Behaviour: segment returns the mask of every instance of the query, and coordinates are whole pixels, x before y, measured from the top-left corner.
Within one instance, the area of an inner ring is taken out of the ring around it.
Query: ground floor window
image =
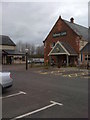
[[[25,56],[22,56],[22,61],[25,61]]]

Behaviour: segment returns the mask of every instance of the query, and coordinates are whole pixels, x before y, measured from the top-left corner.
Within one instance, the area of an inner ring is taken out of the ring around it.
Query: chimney
[[[73,16],[70,20],[71,23],[74,23],[74,19]]]
[[[59,19],[61,19],[61,15],[60,14]]]

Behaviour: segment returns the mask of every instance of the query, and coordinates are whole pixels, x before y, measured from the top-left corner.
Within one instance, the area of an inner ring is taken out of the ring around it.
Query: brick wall
[[[61,41],[68,42],[77,53],[79,53],[79,43],[77,42],[79,39],[79,38],[75,32],[60,18],[59,18],[52,29],[51,30],[44,42],[45,45],[44,50],[44,58],[45,62],[47,60],[49,60],[49,56],[48,55],[52,48],[51,49],[51,45],[54,41],[56,44],[57,41]],[[64,31],[67,32],[67,35],[54,38],[53,35],[53,33],[62,32]]]

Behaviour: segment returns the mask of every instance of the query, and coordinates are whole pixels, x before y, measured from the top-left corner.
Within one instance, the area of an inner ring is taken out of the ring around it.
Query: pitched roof
[[[4,52],[10,55],[25,55],[25,53],[19,52],[20,51],[10,50],[3,50]]]
[[[77,56],[77,54],[75,50],[66,42],[62,42],[58,41],[52,49],[49,54],[50,55],[57,55],[64,54]]]
[[[60,19],[61,19],[74,31],[77,35],[81,36],[84,40],[88,41],[88,33],[90,30],[90,29],[89,29],[86,27],[79,25],[75,23],[73,23],[69,21],[65,20],[60,17],[59,18],[57,21]],[[45,42],[47,40],[45,39],[43,42]],[[56,21],[56,23],[57,23],[57,22]],[[55,25],[54,24],[54,26],[55,26]],[[53,29],[53,28],[52,27],[52,29]],[[49,35],[49,34],[48,33],[48,35]],[[46,36],[46,38],[47,38],[47,37]]]
[[[16,46],[16,45],[10,38],[10,37],[4,35],[0,35],[0,40],[2,40],[2,42],[0,42],[0,44],[5,45],[12,46]]]
[[[77,55],[76,51],[71,47],[69,43],[65,42],[60,42],[69,53],[71,55]]]
[[[82,36],[84,40],[88,41],[88,31],[89,29],[85,27],[71,22],[64,20],[65,23],[72,29],[73,29],[73,30],[77,35]]]
[[[90,53],[90,42],[86,44],[85,47],[84,47],[81,49],[81,53]]]

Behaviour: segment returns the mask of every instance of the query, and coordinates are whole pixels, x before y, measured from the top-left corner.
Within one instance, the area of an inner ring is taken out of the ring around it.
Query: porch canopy
[[[3,50],[3,53],[5,53],[9,56],[16,55],[24,55],[26,54],[18,51],[12,50]]]
[[[66,59],[67,63],[67,67],[68,65],[68,56],[78,56],[78,55],[74,49],[68,44],[70,43],[58,41],[52,49],[48,55],[49,56],[55,55],[53,56],[60,55],[66,55],[67,57],[67,61]]]
[[[23,53],[13,50],[2,50],[2,64],[5,64],[10,63],[11,65],[11,60],[12,56],[13,58],[19,56],[17,57],[21,57],[21,58],[25,56],[25,53]]]

